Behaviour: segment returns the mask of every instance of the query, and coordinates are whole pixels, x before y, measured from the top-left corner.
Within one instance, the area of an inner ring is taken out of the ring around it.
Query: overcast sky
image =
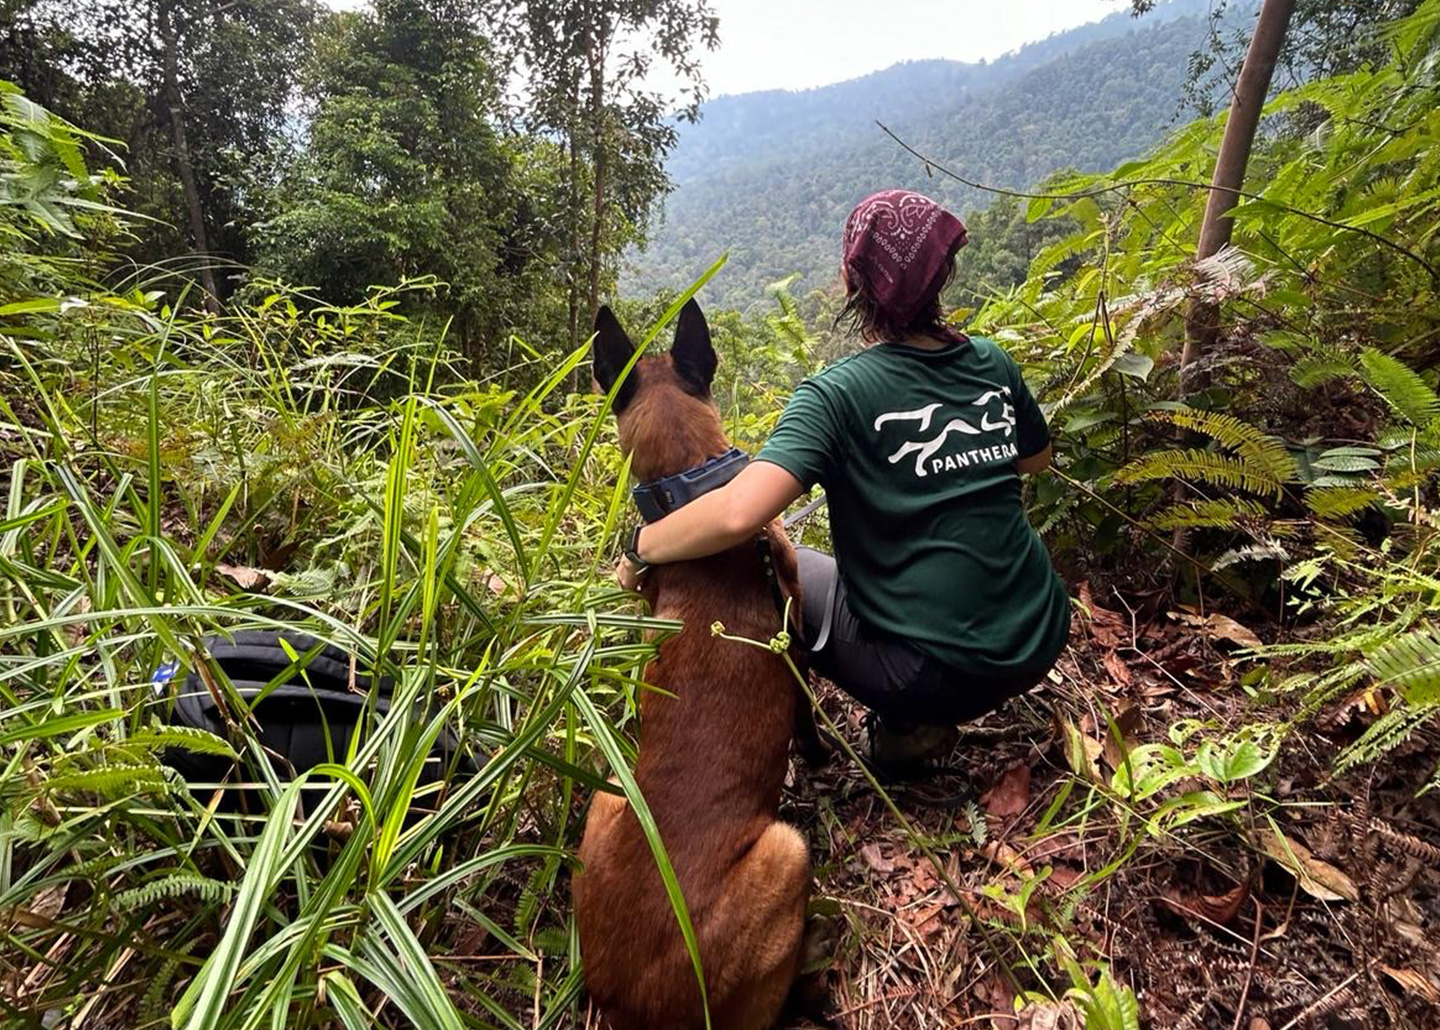
[[[721,47],[702,56],[702,63],[711,96],[777,88],[800,89],[846,80],[908,60],[943,58],[968,61],[993,58],[1051,34],[1129,8],[1129,0],[709,0],[721,21]],[[365,0],[326,0],[334,8],[357,8]],[[664,89],[674,80],[657,74],[653,84]]]
[[[1129,7],[1128,0],[710,0],[721,20],[721,46],[702,60],[711,96],[773,88],[806,88],[853,78],[909,59],[946,58],[967,61],[991,59],[1029,42]]]

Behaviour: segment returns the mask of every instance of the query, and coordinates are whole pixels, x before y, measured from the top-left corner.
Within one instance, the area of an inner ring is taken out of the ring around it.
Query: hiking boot
[[[866,715],[861,752],[875,767],[897,771],[912,771],[923,767],[927,761],[943,757],[955,743],[957,731],[955,726],[917,723],[908,724],[882,718],[873,712]]]

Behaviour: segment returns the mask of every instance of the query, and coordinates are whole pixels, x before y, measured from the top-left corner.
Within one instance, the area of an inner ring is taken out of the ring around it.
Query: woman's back
[[[951,668],[987,677],[1047,669],[1068,629],[1068,600],[1039,538],[1026,520],[1015,459],[1043,450],[1049,440],[1044,419],[1009,356],[993,342],[978,338],[930,348],[883,342],[833,364],[800,386],[759,458],[782,466],[805,485],[821,484],[829,496],[835,548],[852,607],[865,623],[908,640]]]

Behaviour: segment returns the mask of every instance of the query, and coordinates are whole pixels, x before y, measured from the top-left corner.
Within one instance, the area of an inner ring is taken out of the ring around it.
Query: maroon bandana
[[[968,241],[964,224],[928,197],[906,190],[885,190],[863,199],[850,214],[845,229],[843,259],[852,289],[862,283],[867,284],[874,299],[902,325],[908,324],[941,287],[953,255]]]

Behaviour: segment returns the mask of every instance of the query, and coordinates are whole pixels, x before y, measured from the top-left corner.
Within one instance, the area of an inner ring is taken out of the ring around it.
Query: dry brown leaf
[[[1325,901],[1358,901],[1359,891],[1354,882],[1340,869],[1313,856],[1306,846],[1293,838],[1266,829],[1259,834],[1258,845],[1261,851],[1295,876],[1301,888],[1313,897]]]
[[[1119,657],[1117,652],[1113,650],[1108,650],[1103,657],[1104,667],[1111,678],[1116,684],[1123,687],[1131,684],[1133,677],[1126,663]]]
[[[1015,817],[1025,811],[1030,802],[1031,771],[1028,763],[1022,761],[1007,769],[1000,779],[981,799],[988,814],[1003,820]]]
[[[1083,876],[1083,871],[1065,864],[1056,864],[1051,867],[1051,872],[1048,882],[1052,885],[1062,890],[1068,889]]]
[[[1431,945],[1430,939],[1424,928],[1418,922],[1402,919],[1391,919],[1389,923],[1389,929],[1397,941],[1401,941],[1414,948],[1428,949]],[[1393,905],[1395,898],[1389,903]]]
[[[1001,1015],[1003,1021],[992,1025],[1010,1027],[1014,1026],[1014,1010],[1015,994],[1006,981],[996,973],[990,972],[979,980],[974,986],[973,990],[980,1001],[988,1006],[991,1012]]]
[[[1083,732],[1073,723],[1068,720],[1062,720],[1060,736],[1064,743],[1066,758],[1071,769],[1077,776],[1089,779],[1093,782],[1105,782],[1099,764],[1105,750],[1101,743]]]
[[[1316,726],[1320,731],[1329,735],[1336,735],[1344,732],[1360,717],[1367,714],[1375,716],[1383,715],[1388,707],[1386,700],[1374,684],[1354,692],[1316,718]]]
[[[1406,992],[1421,997],[1433,1004],[1440,1004],[1440,991],[1429,977],[1413,969],[1398,969],[1382,964],[1381,969]]]
[[[1227,616],[1217,613],[1213,613],[1203,616],[1193,612],[1181,611],[1170,613],[1173,618],[1197,630],[1210,639],[1223,639],[1245,648],[1258,648],[1262,646],[1262,642],[1251,630]]]
[[[895,863],[882,854],[878,844],[870,843],[861,847],[859,854],[863,861],[874,871],[883,875],[887,875],[895,871]]]
[[[1018,1022],[1014,1024],[1016,1030],[1077,1030],[1084,1025],[1078,1014],[1070,1002],[1040,1002],[1028,1005],[1018,1014]]]
[[[63,631],[67,642],[73,647],[77,647],[84,642],[92,631],[92,625],[87,621],[82,620],[65,625]],[[77,603],[70,610],[72,614],[81,614],[91,612],[92,606],[89,594],[79,596]]]
[[[70,884],[68,880],[61,883],[54,884],[39,891],[31,901],[28,907],[31,912],[47,920],[52,921],[60,915],[64,907]]]
[[[1118,770],[1124,762],[1126,755],[1138,745],[1137,732],[1143,724],[1143,713],[1138,706],[1124,702],[1111,719],[1122,738],[1118,742],[1107,723],[1102,732],[1102,756],[1112,770]]]
[[[273,573],[267,570],[245,566],[239,566],[222,563],[216,563],[215,571],[229,578],[244,590],[252,590],[261,585],[268,585],[273,577]]]
[[[919,909],[910,911],[906,916],[911,926],[923,936],[930,936],[943,928],[944,922],[942,915],[945,908],[945,904],[933,904]]]
[[[1248,1024],[1247,1030],[1272,1030],[1271,1025],[1268,1020],[1261,1017],[1253,1017]]]
[[[0,923],[18,925],[33,929],[50,929],[54,924],[51,918],[31,911],[22,907],[17,906],[5,909],[0,909]]]
[[[1092,637],[1104,647],[1112,649],[1132,643],[1129,619],[1117,612],[1103,608],[1095,603],[1088,581],[1082,581],[1078,589],[1081,604],[1090,613],[1089,630]]]
[[[1165,891],[1158,899],[1179,916],[1193,919],[1198,915],[1208,922],[1224,926],[1234,919],[1249,894],[1249,883],[1245,882],[1222,895],[1211,895],[1191,896],[1172,890]]]
[[[1086,849],[1080,837],[1067,831],[1052,832],[1038,840],[1028,852],[1034,862],[1066,861],[1083,866],[1085,862]]]
[[[1000,840],[991,840],[985,847],[982,852],[985,857],[999,865],[1005,870],[1027,878],[1034,875],[1033,869],[1027,860],[1018,852]]]

